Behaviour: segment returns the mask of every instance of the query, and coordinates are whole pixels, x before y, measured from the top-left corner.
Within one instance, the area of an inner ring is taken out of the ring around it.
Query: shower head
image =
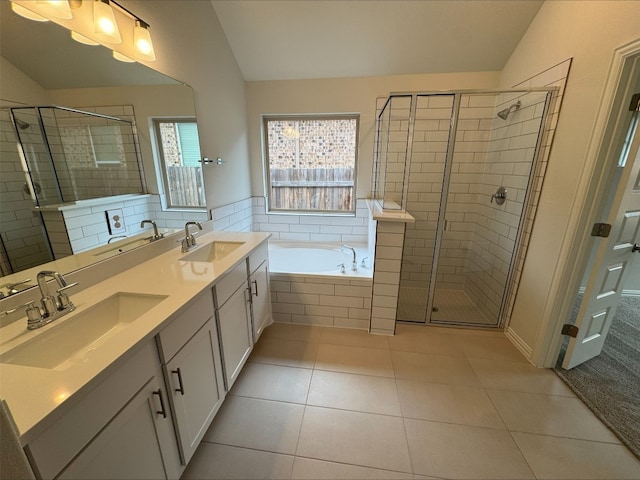
[[[31,126],[30,125],[30,124],[14,117],[15,122],[18,127],[23,130]]]
[[[516,111],[520,109],[521,107],[521,101],[519,100],[514,104],[513,104],[507,108],[502,110],[496,114],[501,118],[501,119],[506,120],[512,112],[512,111]]]

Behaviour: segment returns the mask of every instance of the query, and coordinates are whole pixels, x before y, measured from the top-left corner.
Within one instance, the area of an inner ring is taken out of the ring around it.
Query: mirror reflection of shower
[[[66,203],[87,199],[134,193],[144,193],[140,156],[132,121],[91,112],[53,106],[35,106],[31,107],[15,107],[10,109],[18,142],[18,148],[26,166],[27,182],[34,193],[36,204],[40,206]]]

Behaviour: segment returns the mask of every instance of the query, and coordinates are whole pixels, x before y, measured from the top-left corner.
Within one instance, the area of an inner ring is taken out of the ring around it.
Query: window
[[[358,125],[359,116],[355,115],[328,115],[324,116],[264,116],[265,156],[269,212],[355,213],[355,189]]]
[[[199,139],[195,119],[157,119],[153,121],[155,129],[160,163],[162,167],[162,175],[164,183],[168,207],[173,208],[201,208],[206,206],[204,187],[200,158]]]

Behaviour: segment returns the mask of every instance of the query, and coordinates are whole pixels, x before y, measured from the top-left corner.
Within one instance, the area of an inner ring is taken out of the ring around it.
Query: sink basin
[[[0,356],[0,363],[28,366],[50,369],[63,370],[75,363],[82,362],[90,352],[133,322],[167,297],[162,295],[149,295],[123,292],[119,292],[103,300],[86,310],[55,320],[49,329],[32,339]]]
[[[201,246],[192,252],[187,254],[180,259],[184,261],[207,262],[219,261],[224,258],[244,244],[244,242],[214,241]]]

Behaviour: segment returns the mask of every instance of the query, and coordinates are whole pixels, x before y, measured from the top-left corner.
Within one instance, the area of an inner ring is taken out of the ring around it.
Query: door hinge
[[[611,224],[603,223],[595,223],[593,226],[591,233],[591,236],[605,237],[605,238],[609,236],[612,226]]]
[[[562,328],[561,333],[564,335],[568,335],[574,338],[576,338],[578,334],[579,330],[580,329],[576,326],[572,324],[564,324]]]
[[[640,93],[635,93],[632,97],[629,107],[629,111],[640,111]]]

